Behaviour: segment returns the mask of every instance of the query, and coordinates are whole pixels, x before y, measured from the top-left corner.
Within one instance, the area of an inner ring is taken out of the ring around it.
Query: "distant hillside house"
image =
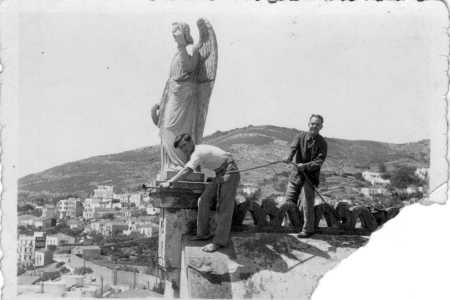
[[[137,207],[141,206],[143,198],[143,195],[139,193],[131,193],[129,199],[130,203],[134,203],[136,207]]]
[[[72,219],[67,221],[67,225],[68,225],[70,229],[83,229],[84,227],[84,223],[81,221],[76,219]]]
[[[45,248],[46,238],[46,233],[44,232],[34,232],[34,238],[35,240],[34,245],[35,249],[41,249]]]
[[[382,195],[387,196],[391,195],[391,193],[384,187],[364,187],[360,189],[360,191],[364,196],[369,197]]]
[[[37,267],[44,266],[52,262],[52,252],[48,250],[39,250],[35,252],[34,262],[34,266]]]
[[[40,227],[35,225],[37,222],[38,226],[40,221],[40,226],[42,226],[42,222],[39,217],[37,217],[33,215],[22,215],[18,216],[18,225],[21,226],[33,226]]]
[[[43,228],[48,228],[56,226],[56,218],[52,217],[54,218],[41,218],[41,220]]]
[[[141,234],[147,237],[151,237],[158,233],[159,229],[158,225],[154,224],[144,224],[140,225],[136,225],[136,231]]]
[[[62,233],[55,233],[57,234],[49,235],[46,238],[46,246],[52,245],[57,246],[69,244],[74,244],[75,242],[75,238],[66,234]]]
[[[119,211],[122,207],[122,202],[121,204],[120,199],[112,199],[111,204],[111,208],[115,209],[119,209]]]
[[[101,207],[101,202],[103,201],[99,198],[86,198],[83,205],[84,205],[85,210],[87,208],[92,208]]]
[[[104,235],[109,236],[113,236],[119,234],[121,234],[129,228],[128,224],[124,222],[116,221],[108,221],[110,222],[106,222],[104,226],[104,232],[101,233]]]
[[[386,185],[390,184],[390,180],[382,178],[382,174],[377,172],[368,171],[364,171],[363,173],[362,171],[362,176],[364,179],[365,180],[369,182],[373,185]]]
[[[96,207],[94,208],[86,208],[83,213],[83,218],[87,220],[94,219],[102,219],[107,217],[113,214],[113,218],[115,218],[124,214],[124,211],[114,208],[110,208]]]
[[[17,247],[18,255],[18,260],[19,264],[26,266],[28,266],[33,265],[34,261],[34,254],[35,250],[34,246],[35,240],[34,236],[28,235],[19,235],[18,240],[18,249]]]
[[[406,194],[412,194],[420,192],[423,192],[424,191],[423,187],[419,186],[408,186],[405,190]]]
[[[415,175],[419,178],[423,180],[426,180],[428,177],[428,168],[417,168],[415,171]]]
[[[93,198],[108,199],[113,199],[114,196],[113,187],[112,185],[99,185],[94,191],[94,193]]]
[[[132,218],[127,222],[128,228],[122,232],[127,235],[128,235],[132,233],[133,232],[139,233],[146,236],[147,237],[151,237],[158,233],[159,228],[159,224],[155,223],[155,218],[150,216],[140,216],[142,217],[138,217]]]
[[[61,219],[67,217],[72,218],[76,218],[82,216],[83,212],[83,205],[80,198],[75,198],[71,197],[71,198],[60,200],[57,204],[58,217]]]
[[[18,240],[17,247],[18,259],[18,263],[25,266],[30,266],[34,265],[35,261],[35,252],[40,249],[44,249],[45,245],[45,234],[42,232],[34,232],[34,235],[19,235]]]
[[[88,226],[86,226],[84,231],[88,233],[94,232],[96,233],[100,233],[104,232],[104,227],[107,222],[107,220],[97,220],[99,221],[95,221],[91,222]]]
[[[51,205],[47,205],[43,207],[42,212],[42,218],[56,218],[57,216],[57,208],[55,206]]]
[[[147,208],[146,206],[146,212],[147,214],[152,216],[157,215],[160,213],[160,209],[158,208],[156,208],[152,206],[148,206]]]
[[[80,255],[84,258],[96,258],[100,256],[100,254],[101,250],[99,246],[92,245],[90,246],[78,246],[74,247],[71,251],[71,254],[76,255]]]
[[[123,204],[127,204],[129,200],[129,194],[125,193],[123,194],[114,194],[113,198],[116,199],[117,199]]]
[[[241,185],[240,190],[242,194],[246,197],[253,197],[257,196],[260,192],[261,190],[259,186],[255,184],[247,184],[245,183]]]

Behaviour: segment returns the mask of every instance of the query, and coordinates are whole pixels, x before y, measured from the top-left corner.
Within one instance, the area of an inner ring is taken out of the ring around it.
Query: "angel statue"
[[[168,171],[175,171],[181,168],[186,161],[186,157],[180,150],[173,147],[173,143],[176,136],[182,133],[188,133],[193,137],[195,144],[200,143],[202,139],[209,102],[215,79],[217,67],[217,43],[215,33],[209,22],[200,18],[197,22],[199,33],[199,42],[191,47],[192,51],[188,52],[187,46],[192,45],[193,41],[188,24],[177,22],[172,24],[172,34],[177,45],[177,49],[170,66],[170,74],[165,86],[160,103],[152,107],[152,118],[155,125],[159,127],[161,140],[161,176],[165,177]]]

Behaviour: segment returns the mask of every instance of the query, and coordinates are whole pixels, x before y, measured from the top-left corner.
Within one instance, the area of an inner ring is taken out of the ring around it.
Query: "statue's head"
[[[180,22],[174,22],[176,23],[172,23],[172,34],[174,38],[178,45],[183,46],[190,45],[188,44],[193,44],[193,39],[190,33],[190,28],[188,24]]]

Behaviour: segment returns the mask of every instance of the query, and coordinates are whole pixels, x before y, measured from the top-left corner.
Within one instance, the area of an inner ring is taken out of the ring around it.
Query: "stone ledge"
[[[298,239],[294,234],[276,233],[244,233],[233,233],[229,247],[220,250],[214,253],[205,253],[200,249],[207,242],[194,242],[183,238],[182,264],[181,268],[184,278],[181,282],[180,291],[181,296],[192,298],[285,298],[308,299],[321,277],[341,260],[349,255],[368,241],[367,237],[346,235],[336,236],[316,234],[311,238],[305,239]]]

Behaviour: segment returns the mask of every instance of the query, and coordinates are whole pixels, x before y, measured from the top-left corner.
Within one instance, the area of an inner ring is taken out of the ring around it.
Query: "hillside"
[[[143,183],[147,183],[154,179],[160,167],[160,151],[159,146],[152,146],[115,154],[103,155],[68,163],[37,173],[21,177],[18,182],[19,200],[24,200],[30,196],[45,195],[50,197],[74,194],[86,196],[99,184],[114,184],[116,192],[138,189]],[[349,173],[356,173],[382,162],[389,168],[398,165],[411,165],[417,167],[426,167],[429,163],[429,141],[425,140],[413,143],[401,144],[394,144],[370,141],[356,141],[332,138],[326,138],[328,145],[328,157],[324,167],[325,171],[334,172],[339,171]],[[250,126],[223,132],[218,132],[206,137],[203,142],[221,147],[233,153],[241,169],[284,158],[289,144],[298,131],[293,129],[271,126]],[[285,178],[289,171],[284,164],[280,164],[269,168],[246,172],[242,177],[242,182],[265,183],[276,181],[280,178]]]

